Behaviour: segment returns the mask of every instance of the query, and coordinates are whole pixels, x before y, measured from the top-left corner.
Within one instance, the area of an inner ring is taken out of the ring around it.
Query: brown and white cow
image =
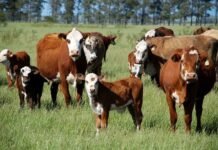
[[[19,51],[15,53],[12,53],[9,49],[5,49],[0,52],[0,63],[4,64],[6,68],[7,74],[8,87],[11,87],[13,84],[16,78],[17,77],[15,76],[20,74],[20,69],[21,67],[30,65],[30,56],[24,51]]]
[[[108,124],[109,111],[112,110],[124,111],[127,106],[129,108],[128,109],[132,117],[132,118],[137,130],[139,130],[141,126],[143,115],[141,110],[143,101],[143,85],[140,79],[133,77],[131,77],[113,82],[107,82],[99,79],[99,78],[95,73],[90,73],[86,75],[85,80],[85,85],[86,89],[89,99],[89,103],[92,109],[96,116],[96,126],[97,132],[98,132],[100,128],[106,128]],[[84,79],[84,76],[79,77],[83,79]]]
[[[211,30],[211,28],[209,27],[200,27],[196,29],[193,33],[193,35],[198,35],[204,33],[206,31]]]
[[[69,32],[65,37],[65,34],[51,34],[47,35],[38,42],[37,47],[37,66],[40,72],[43,76],[47,78],[47,80],[51,81],[51,88],[50,86],[52,100],[54,105],[56,105],[56,99],[59,83],[61,86],[61,91],[63,92],[66,106],[68,106],[71,102],[71,97],[69,92],[68,83],[72,83],[75,87],[76,83],[75,75],[77,72],[77,68],[75,62],[75,61],[79,59],[82,54],[82,47],[83,37],[81,33],[77,30],[74,27],[71,32]],[[80,97],[77,90],[77,98],[78,103],[80,101]]]
[[[72,31],[67,34],[63,33],[59,34],[53,34],[47,35],[42,39],[38,42],[37,49],[37,65],[39,69],[43,76],[45,76],[48,80],[52,81],[51,90],[52,99],[54,104],[56,104],[56,98],[58,86],[59,82],[61,84],[63,95],[64,93],[66,105],[69,105],[71,98],[68,87],[68,83],[75,85],[77,90],[77,94],[76,98],[77,102],[81,102],[83,89],[84,87],[84,83],[76,84],[76,79],[74,74],[79,73],[85,74],[88,66],[89,69],[88,63],[91,67],[95,63],[99,63],[99,59],[101,61],[104,55],[105,49],[101,50],[100,54],[103,56],[99,56],[98,52],[95,51],[95,48],[99,48],[99,41],[102,43],[102,40],[95,41],[95,43],[90,42],[90,38],[86,38],[93,35],[89,34],[84,34],[74,28]],[[88,49],[93,48],[90,52],[94,49],[94,57],[90,57],[91,61],[86,59],[84,51],[84,47]],[[100,72],[98,68],[94,68],[96,72]],[[98,61],[92,60],[94,59],[98,59]],[[104,45],[101,47],[105,48]],[[46,59],[49,57],[51,59]]]
[[[20,74],[18,77],[17,84],[18,92],[20,100],[20,107],[22,108],[24,107],[25,99],[27,100],[27,104],[28,103],[30,108],[32,109],[37,105],[39,109],[41,105],[41,101],[40,101],[43,89],[43,83],[48,81],[42,76],[37,68],[33,66],[25,66],[20,69]]]
[[[195,103],[196,110],[197,122],[197,130],[201,130],[201,125],[202,105],[204,96],[211,90],[214,84],[215,80],[215,69],[213,63],[208,56],[206,51],[199,53],[199,51],[193,47],[184,50],[180,49],[174,51],[170,57],[161,69],[160,74],[160,84],[166,95],[167,102],[169,107],[170,115],[171,128],[174,132],[176,128],[177,117],[176,108],[175,104],[183,105],[184,106],[186,130],[189,133],[191,129],[192,115],[192,111]]]

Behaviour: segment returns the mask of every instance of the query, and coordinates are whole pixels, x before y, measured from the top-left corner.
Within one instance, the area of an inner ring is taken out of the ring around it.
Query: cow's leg
[[[11,78],[8,74],[8,72],[6,76],[7,76],[8,87],[12,87],[13,86],[13,82]]]
[[[50,89],[51,93],[52,101],[54,106],[58,105],[57,104],[56,100],[57,96],[58,88],[58,83],[52,82]]]
[[[135,105],[134,106],[135,111],[136,123],[136,129],[139,130],[140,130],[141,126],[141,124],[143,116],[141,109],[142,105],[141,101],[136,101]]]
[[[18,91],[19,95],[20,103],[20,108],[23,108],[25,103],[24,98],[25,98],[24,94],[20,91]]]
[[[76,84],[77,95],[76,96],[77,103],[80,104],[82,103],[82,95],[84,87],[84,83],[82,80],[82,83],[78,84]]]
[[[186,126],[185,132],[186,131],[188,133],[190,133],[191,129],[192,115],[192,113],[194,105],[194,101],[191,100],[193,99],[188,99],[187,102],[184,103],[184,108],[185,114],[184,118]]]
[[[34,103],[35,103],[33,98],[31,97],[26,98],[28,99],[29,106],[32,110],[34,107]]]
[[[197,99],[195,103],[195,107],[197,120],[197,124],[196,131],[201,131],[202,129],[201,123],[201,119],[203,108],[202,109],[203,101],[204,97],[201,97]]]
[[[175,104],[175,101],[173,101],[170,95],[171,94],[166,94],[168,106],[169,106],[170,118],[172,132],[173,131],[177,130],[176,129],[177,116]]]
[[[128,105],[128,109],[130,113],[133,120],[133,122],[136,128],[137,124],[136,121],[136,117],[134,108],[133,104],[129,104],[131,105]]]
[[[96,134],[98,134],[101,128],[101,115],[97,115],[96,113]]]
[[[42,83],[40,87],[37,92],[38,92],[37,95],[37,100],[38,108],[42,107],[41,106],[41,99],[43,88],[43,84],[45,83]]]
[[[62,80],[61,83],[61,88],[64,95],[65,101],[66,106],[68,107],[71,103],[71,97],[69,91],[69,86],[66,80]]]
[[[107,128],[108,123],[109,111],[110,110],[105,109],[104,110],[101,116],[101,128]]]

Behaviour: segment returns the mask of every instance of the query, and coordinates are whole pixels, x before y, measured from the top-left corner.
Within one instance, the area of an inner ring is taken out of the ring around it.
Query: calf
[[[30,57],[25,51],[21,51],[17,52],[14,54],[9,50],[7,49],[5,49],[0,52],[0,63],[4,64],[6,68],[7,74],[8,87],[10,87],[12,86],[16,76],[17,75],[20,73],[20,68],[27,65],[27,66],[30,65]]]
[[[166,97],[169,108],[170,114],[171,128],[174,132],[176,128],[177,116],[175,104],[177,103],[184,106],[185,116],[186,132],[190,132],[191,129],[192,115],[194,104],[196,105],[197,125],[197,129],[201,129],[201,122],[200,120],[202,112],[202,105],[204,96],[211,90],[215,81],[215,69],[211,65],[213,64],[211,60],[209,60],[207,55],[204,55],[205,51],[200,54],[198,50],[193,47],[183,50],[179,49],[179,50],[174,51],[170,57],[161,69],[160,74],[160,85],[166,94]]]
[[[92,109],[96,115],[96,126],[97,132],[98,132],[100,128],[106,128],[108,124],[109,111],[113,109],[120,110],[124,110],[127,106],[132,118],[134,123],[138,131],[140,129],[143,116],[142,113],[141,109],[143,100],[143,85],[140,79],[133,77],[131,77],[113,82],[107,82],[99,79],[97,75],[93,73],[91,73],[86,75],[85,80],[85,85],[86,89],[89,99],[89,103]]]
[[[39,109],[41,105],[41,103],[40,101],[43,89],[43,85],[46,81],[39,72],[39,71],[36,67],[32,66],[25,66],[21,68],[20,72],[20,76],[18,76],[18,81],[17,85],[20,101],[20,107],[22,108],[24,105],[24,99],[26,99],[29,104],[29,106],[32,110],[37,104]]]

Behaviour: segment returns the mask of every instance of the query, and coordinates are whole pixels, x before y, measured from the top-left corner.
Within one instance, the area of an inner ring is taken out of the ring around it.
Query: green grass
[[[196,123],[195,110],[193,114],[192,133],[189,135],[185,134],[184,127],[183,112],[183,108],[177,108],[178,115],[177,132],[172,134],[169,129],[169,114],[164,93],[150,82],[149,77],[143,76],[144,88],[143,106],[142,110],[144,116],[142,124],[142,130],[138,132],[134,131],[134,126],[128,111],[120,114],[115,111],[110,111],[109,124],[107,129],[102,131],[98,137],[95,136],[95,122],[94,116],[88,104],[88,100],[85,91],[83,97],[85,104],[79,107],[73,105],[66,109],[62,93],[59,90],[58,97],[58,107],[53,109],[50,106],[51,101],[49,89],[49,85],[45,84],[43,94],[41,99],[42,103],[41,109],[36,109],[32,111],[26,106],[21,111],[19,108],[19,100],[16,88],[7,88],[6,75],[3,65],[0,65],[0,150],[14,149],[18,150],[43,149],[114,149],[162,149],[174,149],[183,150],[194,149],[199,150],[218,149],[218,108],[218,90],[212,90],[205,98],[202,119],[203,130],[201,134],[195,132]],[[135,41],[143,35],[148,30],[157,26],[108,26],[104,27],[96,25],[76,25],[79,30],[84,31],[98,31],[104,34],[114,34],[118,35],[116,46],[110,46],[107,55],[107,61],[104,63],[102,72],[106,75],[106,80],[113,81],[125,77],[129,75],[128,69],[127,56],[130,51],[134,48]],[[36,52],[35,48],[37,41],[47,33],[56,32],[67,32],[75,25],[56,24],[40,23],[36,24],[18,23],[8,23],[8,27],[0,27],[0,49],[8,48],[14,51],[25,50],[31,55],[31,64],[36,65]],[[184,26],[171,26],[177,35],[187,34],[191,34],[196,27]],[[75,97],[75,89],[71,87],[70,89],[72,97]]]

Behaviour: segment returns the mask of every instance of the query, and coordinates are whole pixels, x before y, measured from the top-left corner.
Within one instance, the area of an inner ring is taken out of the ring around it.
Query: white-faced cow
[[[27,102],[28,103],[30,108],[32,109],[36,106],[38,106],[39,109],[41,105],[41,101],[40,101],[43,89],[43,85],[47,80],[43,77],[41,75],[39,71],[36,67],[32,66],[25,66],[20,69],[20,74],[18,77],[17,85],[19,97],[20,99],[20,107],[23,108],[25,101],[26,98]]]
[[[86,75],[85,80],[85,85],[86,89],[89,99],[89,103],[92,109],[96,116],[96,126],[97,132],[98,132],[100,128],[106,128],[108,124],[109,111],[114,109],[119,111],[123,111],[127,106],[132,118],[134,123],[137,129],[139,130],[141,126],[142,118],[143,117],[141,109],[143,100],[143,85],[140,79],[133,77],[131,77],[113,82],[107,82],[99,79],[97,75],[93,73],[90,73]],[[84,79],[84,76],[80,76],[80,79]]]

